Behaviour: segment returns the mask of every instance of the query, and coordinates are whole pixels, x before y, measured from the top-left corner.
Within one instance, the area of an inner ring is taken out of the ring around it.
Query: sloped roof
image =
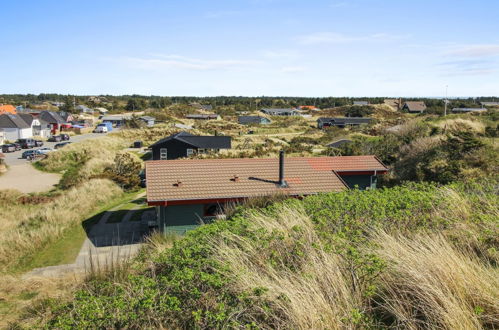
[[[263,118],[267,119],[265,117],[257,116],[239,116],[238,118],[238,122],[241,124],[249,124],[254,123],[258,124],[261,123],[262,119]],[[266,119],[269,121],[271,120]]]
[[[218,115],[216,114],[190,114],[186,115],[186,118],[193,119],[214,119],[218,118]]]
[[[347,156],[343,157],[292,157],[284,159],[284,178],[288,185],[287,189],[278,186],[279,158],[263,159],[250,158],[238,159],[199,159],[146,161],[147,189],[147,196],[148,202],[165,202],[228,199],[233,198],[244,198],[267,195],[280,192],[294,196],[307,195],[325,192],[340,191],[348,188],[336,172],[345,171],[387,171],[386,167],[374,156]]]
[[[41,112],[40,113],[39,118],[48,123],[53,124],[63,124],[67,122],[57,113],[52,111],[43,111]]]
[[[424,102],[422,101],[407,101],[404,106],[405,108],[406,106],[409,111],[424,111],[426,108],[426,106]]]
[[[18,116],[25,122],[30,126],[31,126],[34,119],[34,118],[31,114],[27,113],[19,113]]]
[[[158,141],[150,146],[153,147],[162,144],[173,139],[175,139],[186,143],[198,148],[217,149],[231,149],[231,137],[223,136],[198,136],[185,132],[181,132]]]
[[[264,108],[260,110],[265,113],[284,113],[293,112],[297,112],[297,110],[296,109],[288,108]]]
[[[6,105],[0,105],[0,114],[3,113],[7,113],[16,114],[16,107],[13,107],[15,106],[8,104],[4,104]]]
[[[10,114],[1,114],[0,117],[0,128],[16,128],[21,129],[26,128],[30,128],[31,126],[26,123],[19,115],[8,113]]]

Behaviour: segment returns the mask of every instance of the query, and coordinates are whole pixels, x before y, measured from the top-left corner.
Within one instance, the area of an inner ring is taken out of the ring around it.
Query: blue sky
[[[87,0],[47,1],[0,0],[2,23],[0,33],[0,93],[31,93],[50,92],[80,94],[121,94],[214,96],[219,95],[318,96],[443,96],[447,84],[450,96],[470,96],[499,95],[499,1],[493,0],[334,0],[330,1],[266,0],[220,0],[174,1]]]

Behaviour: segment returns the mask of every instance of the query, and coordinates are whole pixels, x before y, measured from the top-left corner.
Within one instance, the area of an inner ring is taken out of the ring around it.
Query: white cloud
[[[408,35],[404,36],[400,35],[395,35],[384,33],[378,33],[369,35],[361,36],[351,36],[340,33],[332,32],[318,32],[311,34],[300,36],[296,39],[302,44],[308,45],[313,44],[323,44],[346,43],[363,41],[365,42],[392,41],[396,40],[405,39],[409,37]]]
[[[446,55],[454,56],[469,57],[480,57],[499,56],[499,44],[484,44],[482,45],[472,45],[456,46],[447,51]]]
[[[281,68],[281,71],[285,73],[295,73],[302,72],[306,71],[306,68],[301,66],[289,66]]]
[[[202,71],[220,69],[224,70],[233,69],[243,69],[260,64],[262,62],[251,60],[236,60],[232,59],[212,60],[193,58],[177,55],[156,55],[155,57],[149,58],[127,57],[121,59],[125,64],[134,68],[149,70],[168,69],[180,69]]]

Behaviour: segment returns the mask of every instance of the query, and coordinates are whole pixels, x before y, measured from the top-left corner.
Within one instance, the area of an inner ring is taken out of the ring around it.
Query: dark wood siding
[[[191,145],[181,141],[175,139],[170,140],[152,147],[153,160],[160,160],[160,148],[167,148],[167,160],[182,158],[187,156],[187,149],[197,150],[197,148]]]

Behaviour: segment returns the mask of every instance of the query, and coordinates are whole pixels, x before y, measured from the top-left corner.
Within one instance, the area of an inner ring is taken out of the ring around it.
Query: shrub
[[[121,187],[126,190],[130,190],[138,188],[140,184],[140,179],[139,174],[142,168],[142,163],[140,159],[135,155],[127,152],[121,152],[116,155],[115,160],[113,165],[105,170],[103,176],[109,178],[115,182]]]

